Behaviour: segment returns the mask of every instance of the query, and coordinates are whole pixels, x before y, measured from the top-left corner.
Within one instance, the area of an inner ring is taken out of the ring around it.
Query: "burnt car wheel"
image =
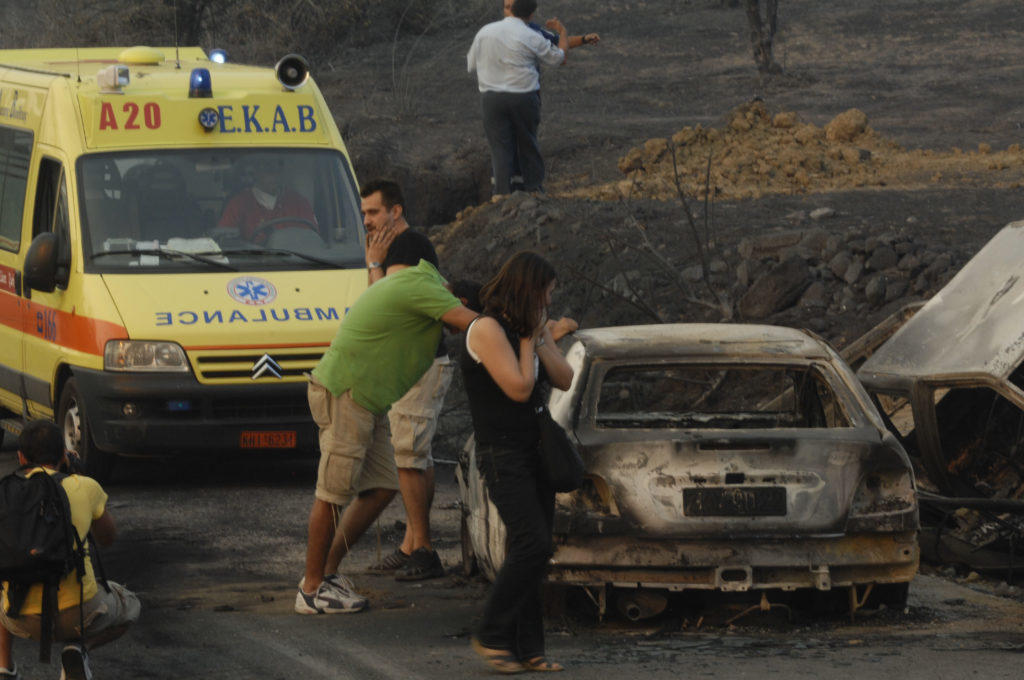
[[[62,390],[58,404],[57,423],[62,432],[66,449],[77,454],[84,465],[84,473],[102,483],[108,480],[113,467],[114,455],[99,449],[93,443],[85,412],[85,407],[74,378],[68,378]]]
[[[882,604],[888,609],[899,610],[901,611],[907,607],[909,592],[909,583],[875,584],[864,606],[871,609],[877,608]]]
[[[469,530],[468,521],[469,511],[463,503],[461,510],[460,517],[460,538],[462,555],[461,574],[468,577],[475,575],[478,571],[478,567]]]

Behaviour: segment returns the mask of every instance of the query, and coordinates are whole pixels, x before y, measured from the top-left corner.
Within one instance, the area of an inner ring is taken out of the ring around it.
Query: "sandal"
[[[564,666],[556,662],[549,661],[543,656],[537,656],[521,662],[525,669],[532,672],[559,672],[565,670]]]
[[[521,662],[509,651],[484,647],[476,638],[472,638],[472,650],[483,660],[486,665],[494,671],[501,674],[515,674],[525,672],[528,668]]]

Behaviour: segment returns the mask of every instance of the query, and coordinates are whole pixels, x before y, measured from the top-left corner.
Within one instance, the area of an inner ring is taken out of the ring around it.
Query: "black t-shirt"
[[[399,235],[400,238],[420,241],[420,246],[433,254],[433,261],[438,263],[436,252],[429,238],[422,233],[409,228]],[[414,267],[419,262],[398,262],[393,258],[392,251],[394,250],[390,247],[382,265],[385,272],[390,265],[397,264],[406,264]]]

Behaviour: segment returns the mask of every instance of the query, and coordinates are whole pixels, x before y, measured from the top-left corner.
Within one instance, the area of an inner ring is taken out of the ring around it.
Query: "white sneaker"
[[[307,593],[303,590],[304,578],[300,582],[295,603],[295,612],[301,614],[316,614],[353,613],[363,610],[367,605],[367,599],[354,592],[353,584],[345,577],[336,574],[324,578],[314,594]]]

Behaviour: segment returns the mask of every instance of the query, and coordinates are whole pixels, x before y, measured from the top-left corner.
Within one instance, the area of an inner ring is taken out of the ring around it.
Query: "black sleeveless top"
[[[542,363],[530,399],[524,403],[511,400],[493,380],[485,367],[470,356],[468,350],[468,328],[460,353],[460,366],[469,403],[476,441],[481,444],[536,446],[539,441],[539,430],[535,405],[542,403],[543,383],[548,379]],[[496,319],[502,327],[518,359],[520,340],[501,319]]]

